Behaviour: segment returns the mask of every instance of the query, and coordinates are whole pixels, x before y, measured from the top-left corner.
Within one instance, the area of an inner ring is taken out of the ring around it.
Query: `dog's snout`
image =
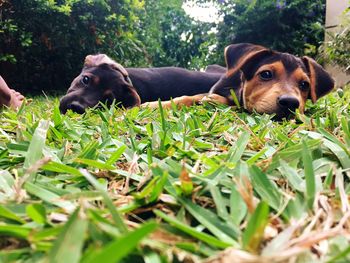
[[[283,96],[279,96],[277,100],[277,103],[282,109],[287,110],[294,111],[299,108],[300,104],[298,99],[296,97],[289,95],[281,95]]]
[[[85,112],[85,108],[78,102],[72,102],[67,105],[67,110],[69,110],[69,109],[73,111],[74,112],[81,114],[83,114]]]

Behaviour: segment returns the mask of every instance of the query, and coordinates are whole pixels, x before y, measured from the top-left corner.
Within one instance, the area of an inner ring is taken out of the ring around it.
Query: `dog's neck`
[[[237,98],[238,98],[239,104],[241,107],[245,108],[245,98],[244,100],[245,92],[245,78],[242,72],[240,72],[240,82],[238,86],[235,90]]]
[[[244,94],[244,89],[245,88],[241,87],[240,88],[235,90],[235,93],[238,100],[239,104],[241,107],[245,107]]]
[[[245,82],[243,74],[240,72],[235,73],[229,76],[223,76],[212,88],[210,92],[211,93],[217,94],[224,97],[228,99],[228,104],[232,106],[236,105],[237,103],[235,101],[234,96],[235,96],[238,102],[239,106],[243,107],[245,106],[244,99],[244,84]]]

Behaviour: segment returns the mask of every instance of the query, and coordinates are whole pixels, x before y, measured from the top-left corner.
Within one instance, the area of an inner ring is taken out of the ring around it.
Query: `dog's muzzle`
[[[288,95],[282,95],[277,98],[277,104],[279,108],[279,110],[283,115],[288,116],[295,113],[298,108],[299,108],[300,104],[299,100],[294,96]]]
[[[68,96],[65,96],[61,99],[59,108],[61,113],[64,114],[69,110],[71,110],[79,114],[83,114],[85,111],[85,107],[79,101],[73,100]]]

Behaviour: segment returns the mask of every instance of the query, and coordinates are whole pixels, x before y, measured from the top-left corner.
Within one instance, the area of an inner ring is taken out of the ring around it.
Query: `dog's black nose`
[[[69,109],[77,113],[82,114],[85,112],[85,108],[78,102],[73,102],[67,105],[67,110]]]
[[[283,96],[279,96],[277,100],[277,104],[284,110],[294,111],[299,108],[300,104],[298,99],[296,97],[289,95],[281,95]]]

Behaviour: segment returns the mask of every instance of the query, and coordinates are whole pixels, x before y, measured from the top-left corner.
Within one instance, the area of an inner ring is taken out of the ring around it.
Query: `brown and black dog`
[[[187,97],[177,98],[172,101],[162,102],[163,107],[168,107],[173,103],[180,105],[191,105],[200,101],[211,101],[230,105],[234,105],[233,93],[237,98],[241,106],[245,108],[248,112],[253,112],[275,114],[277,118],[282,118],[287,117],[299,109],[300,112],[304,112],[306,99],[310,99],[314,102],[331,91],[334,87],[334,81],[330,75],[316,62],[312,59],[305,56],[300,58],[290,54],[277,52],[258,45],[244,43],[230,45],[225,50],[225,58],[227,67],[226,71],[218,82],[213,86],[208,94],[197,95],[195,98]],[[213,65],[206,70],[213,72],[222,72],[221,66]],[[157,107],[157,103],[147,103],[151,107]]]
[[[60,110],[63,114],[69,109],[78,113],[84,113],[86,108],[96,106],[100,102],[110,104],[113,100],[121,106],[128,108],[138,106],[142,103],[156,101],[159,99],[164,101],[185,95],[192,96],[187,98],[192,99],[197,101],[204,96],[197,98],[196,94],[208,93],[210,89],[222,76],[222,67],[220,72],[212,71],[208,73],[206,72],[192,71],[175,67],[151,68],[125,68],[104,54],[97,55],[88,55],[85,60],[84,66],[81,73],[74,79],[66,95],[60,100]],[[220,68],[220,66],[215,67]]]

